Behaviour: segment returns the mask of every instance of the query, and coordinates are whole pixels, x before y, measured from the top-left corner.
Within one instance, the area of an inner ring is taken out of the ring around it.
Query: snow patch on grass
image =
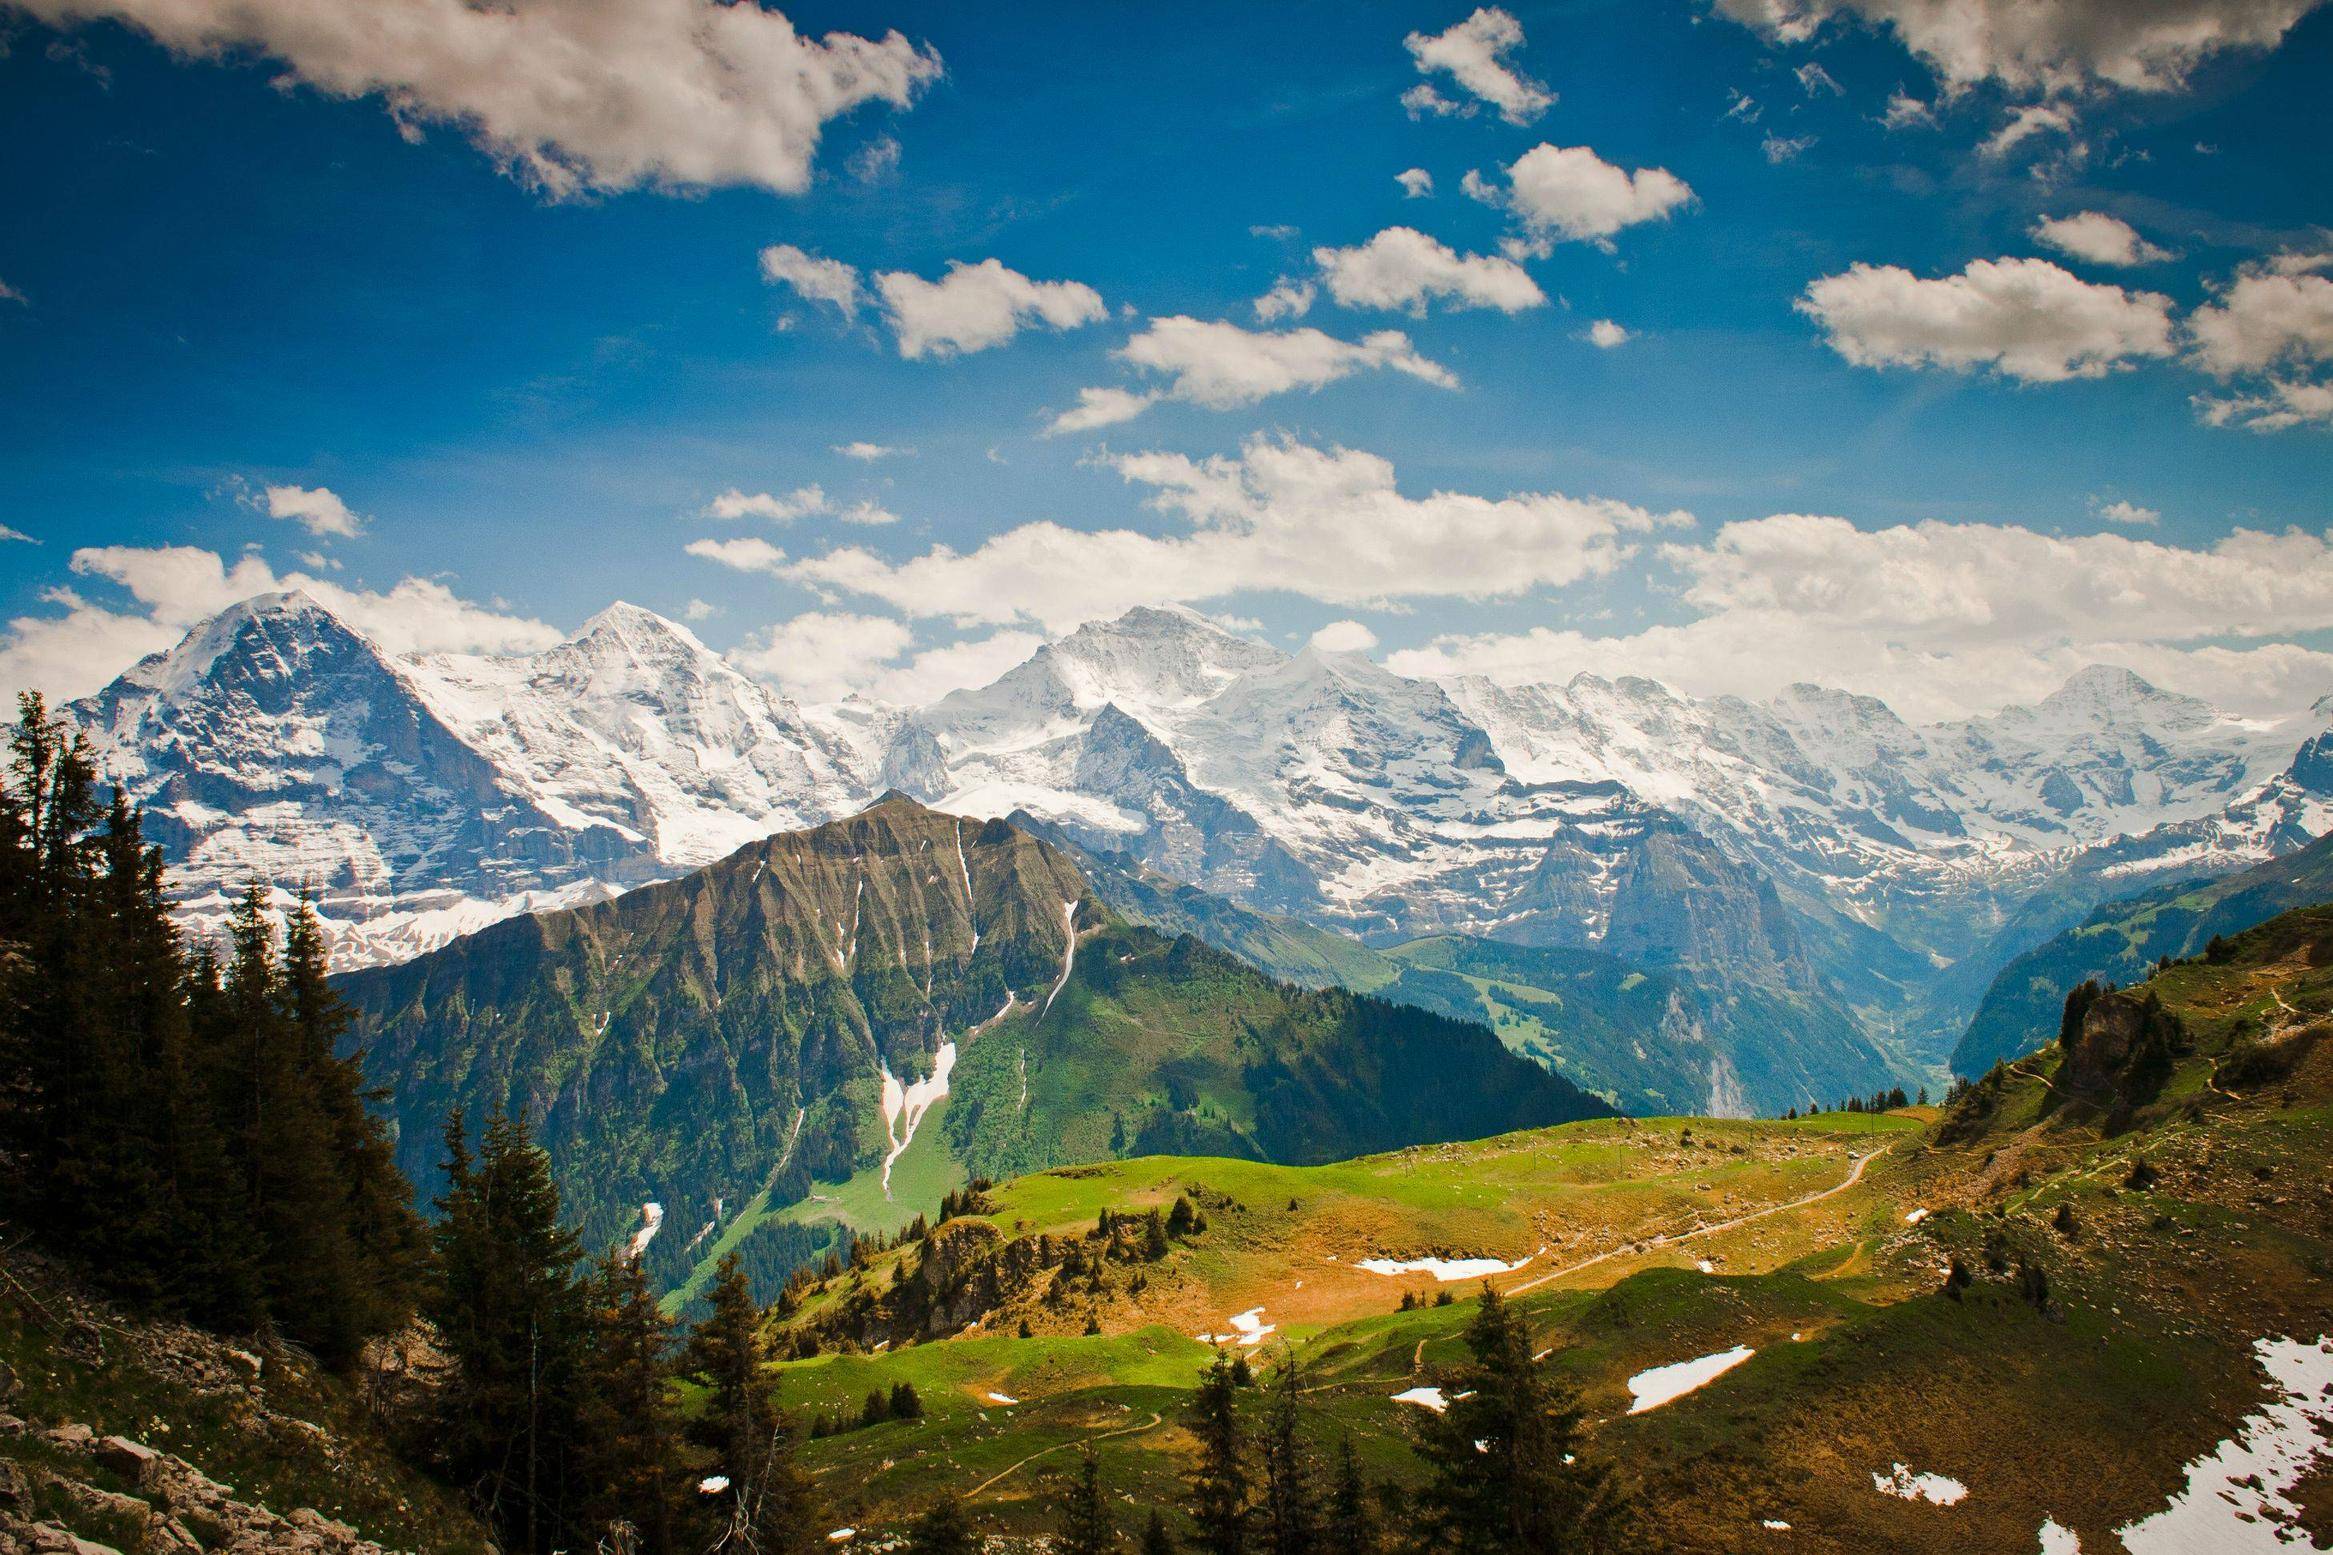
[[[1415,1405],[1440,1413],[1446,1411],[1448,1402],[1439,1387],[1427,1386],[1417,1386],[1391,1396],[1395,1402]]]
[[[1201,1333],[1194,1336],[1199,1343],[1218,1345],[1235,1343],[1248,1348],[1259,1345],[1263,1339],[1276,1331],[1276,1325],[1263,1323],[1261,1319],[1264,1307],[1258,1306],[1228,1318],[1231,1332],[1213,1334]]]
[[[2253,1350],[2282,1396],[2246,1417],[2229,1440],[2186,1466],[2187,1483],[2165,1509],[2117,1530],[2130,1555],[2250,1555],[2315,1547],[2299,1526],[2299,1510],[2286,1495],[2328,1451],[2327,1427],[2333,1424],[2333,1340],[2321,1337],[2312,1344],[2283,1338],[2257,1340]]]
[[[1913,1474],[1903,1462],[1892,1464],[1892,1473],[1884,1476],[1876,1472],[1871,1475],[1875,1488],[1882,1493],[1908,1500],[1925,1500],[1940,1506],[1955,1505],[1966,1497],[1967,1489],[1964,1484],[1947,1476],[1930,1473]]]
[[[1756,1351],[1745,1345],[1714,1354],[1646,1370],[1630,1377],[1627,1382],[1633,1399],[1628,1414],[1644,1413],[1700,1388],[1717,1377],[1750,1359]]]
[[[1378,1257],[1358,1261],[1355,1266],[1366,1271],[1386,1276],[1399,1276],[1421,1272],[1430,1273],[1439,1283],[1480,1279],[1521,1270],[1547,1249],[1543,1247],[1536,1252],[1512,1263],[1488,1257],[1449,1259],[1431,1257],[1402,1260]]]

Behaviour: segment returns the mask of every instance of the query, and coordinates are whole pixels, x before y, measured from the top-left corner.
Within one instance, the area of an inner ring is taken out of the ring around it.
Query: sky
[[[1532,681],[1640,673],[1694,694],[1767,695],[1802,679],[1875,694],[1919,722],[2040,698],[2085,663],[2115,663],[2251,718],[2292,714],[2333,690],[2333,134],[2333,7],[2310,0],[1578,0],[1546,5],[775,6],[700,0],[0,0],[0,690],[81,696],[239,597],[302,586],[396,652],[540,649],[619,597],[664,613],[795,697],[919,701],[996,676],[1047,639],[1138,604],[1182,604],[1283,646],[1366,653],[1400,672]]]

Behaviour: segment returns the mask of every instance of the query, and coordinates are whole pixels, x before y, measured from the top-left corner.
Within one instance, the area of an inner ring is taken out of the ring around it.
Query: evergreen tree
[[[1299,1368],[1292,1352],[1283,1354],[1271,1385],[1263,1450],[1263,1487],[1257,1511],[1258,1533],[1266,1555],[1317,1555],[1321,1543],[1320,1508],[1309,1450],[1301,1435],[1302,1418]]]
[[[1189,1515],[1196,1529],[1193,1547],[1201,1555],[1246,1555],[1251,1517],[1249,1480],[1236,1412],[1237,1377],[1234,1361],[1220,1350],[1203,1375],[1185,1422],[1199,1444],[1200,1460],[1189,1476]]]
[[[1446,1390],[1450,1403],[1420,1432],[1419,1451],[1431,1474],[1415,1505],[1421,1549],[1453,1555],[1532,1555],[1549,1551],[1595,1555],[1624,1548],[1627,1507],[1608,1469],[1589,1460],[1577,1397],[1555,1384],[1533,1360],[1530,1338],[1518,1317],[1486,1281],[1475,1318],[1465,1336],[1472,1361]]]
[[[603,1538],[618,1524],[632,1530],[640,1555],[670,1555],[684,1548],[681,1534],[687,1473],[677,1415],[668,1386],[671,1324],[662,1314],[637,1260],[618,1252],[600,1261],[585,1289],[588,1336],[580,1379],[578,1474],[586,1490],[581,1520],[587,1537]]]
[[[1101,1487],[1098,1460],[1090,1444],[1083,1449],[1077,1473],[1062,1504],[1053,1547],[1053,1555],[1117,1555],[1124,1545],[1111,1516]]]
[[[528,1551],[547,1551],[563,1543],[571,1512],[579,1429],[575,1414],[584,1335],[582,1292],[573,1272],[579,1251],[575,1236],[560,1225],[558,1195],[544,1156],[532,1143],[524,1117],[497,1112],[490,1118],[473,1160],[459,1112],[447,1123],[445,1188],[434,1238],[440,1274],[428,1306],[455,1371],[446,1393],[442,1440],[452,1474],[509,1541]]]
[[[907,1555],[978,1555],[980,1540],[971,1529],[961,1498],[948,1491],[910,1524],[905,1547]]]
[[[1340,1438],[1335,1478],[1327,1504],[1322,1543],[1326,1555],[1378,1555],[1382,1543],[1355,1452],[1349,1438]]]
[[[1140,1542],[1140,1555],[1177,1555],[1177,1547],[1161,1513],[1154,1508],[1149,1514]]]
[[[694,1439],[712,1452],[716,1473],[729,1481],[722,1506],[731,1542],[772,1555],[784,1551],[808,1551],[815,1546],[810,1483],[796,1464],[791,1426],[777,1407],[775,1379],[766,1367],[759,1336],[762,1315],[752,1299],[749,1279],[736,1253],[730,1253],[718,1265],[707,1316],[690,1338],[684,1366],[708,1388],[703,1413],[693,1427]]]

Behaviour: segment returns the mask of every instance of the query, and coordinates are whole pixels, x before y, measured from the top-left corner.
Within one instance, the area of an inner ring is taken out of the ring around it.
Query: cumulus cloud
[[[1483,202],[1507,206],[1523,224],[1533,251],[1542,252],[1555,241],[1585,241],[1605,244],[1625,227],[1666,218],[1694,197],[1689,185],[1662,168],[1646,168],[1631,172],[1606,161],[1588,147],[1560,147],[1542,142],[1505,169],[1509,183],[1504,189],[1474,174],[1466,181],[1466,192]]]
[[[788,564],[781,575],[812,588],[876,599],[908,615],[1000,626],[1031,621],[1057,631],[1143,603],[1198,603],[1252,590],[1282,591],[1336,605],[1363,606],[1404,599],[1509,597],[1609,573],[1629,550],[1632,537],[1688,520],[1606,500],[1530,492],[1494,499],[1446,491],[1413,498],[1399,491],[1391,462],[1368,452],[1258,436],[1237,457],[1142,453],[1107,460],[1126,480],[1150,489],[1152,506],[1185,522],[1182,532],[1083,531],[1048,522],[1023,524],[966,553],[943,545],[901,562],[850,546]]]
[[[1434,185],[1433,177],[1426,169],[1413,167],[1396,175],[1396,180],[1407,198],[1419,198],[1432,195]]]
[[[859,440],[832,446],[832,451],[840,456],[862,462],[873,462],[894,457],[912,455],[913,449]]]
[[[1510,13],[1495,7],[1484,7],[1440,34],[1410,33],[1404,43],[1422,76],[1447,75],[1459,88],[1496,110],[1509,124],[1528,124],[1557,100],[1544,85],[1518,73],[1505,58],[1525,42],[1522,26]],[[1460,107],[1441,97],[1429,82],[1414,88],[1402,99],[1414,111],[1452,112]]]
[[[385,592],[353,588],[304,572],[278,573],[255,553],[228,563],[216,553],[192,546],[111,546],[78,549],[69,560],[73,573],[119,587],[129,595],[128,605],[97,603],[73,588],[50,589],[44,597],[62,613],[17,616],[0,639],[0,693],[33,688],[61,700],[97,691],[143,655],[169,648],[200,620],[255,594],[302,589],[392,653],[437,652],[513,653],[538,650],[561,640],[558,630],[540,621],[463,599],[440,581],[407,577]]]
[[[2159,524],[2160,511],[2121,499],[2106,501],[2092,498],[2092,510],[2101,519],[2114,524],[2135,527],[2150,527]]]
[[[2333,686],[2333,656],[2270,639],[2314,630],[2333,613],[2333,551],[2324,535],[2238,531],[2208,548],[2185,548],[2118,532],[2060,537],[2013,525],[1926,523],[1865,531],[1838,517],[1782,515],[1726,525],[1705,545],[1665,545],[1661,557],[1685,579],[1681,599],[1694,619],[1606,637],[1550,625],[1515,634],[1450,635],[1387,660],[1405,674],[1481,673],[1505,682],[1562,681],[1579,672],[1648,674],[1692,693],[1769,696],[1794,681],[1809,679],[1879,696],[1913,719],[1954,717],[2044,695],[2085,663],[2124,663],[2159,683],[2251,712],[2287,712]]]
[[[1379,641],[1376,633],[1363,623],[1356,620],[1346,619],[1327,624],[1313,633],[1308,641],[1311,646],[1325,652],[1347,653],[1367,651],[1377,646]]]
[[[2196,309],[2187,320],[2195,365],[2219,377],[2262,371],[2280,365],[2333,359],[2333,279],[2290,260],[2246,267],[2211,303]]]
[[[885,135],[865,144],[848,159],[847,166],[852,177],[863,184],[879,184],[888,182],[896,177],[902,158],[902,146],[895,137]]]
[[[1811,283],[1796,307],[1822,327],[1833,350],[1858,367],[1941,367],[1958,370],[1983,367],[2028,383],[2099,377],[2137,358],[2171,355],[2170,298],[2082,280],[2047,260],[2016,258],[1972,261],[1959,275],[1923,279],[1900,267],[1859,264]]]
[[[991,258],[972,265],[954,261],[937,282],[905,272],[884,272],[874,278],[904,358],[943,357],[980,351],[1005,343],[1025,327],[1038,323],[1058,331],[1103,319],[1107,311],[1098,291],[1075,281],[1035,281]]]
[[[729,539],[700,539],[689,542],[684,548],[686,554],[738,571],[780,574],[786,562],[786,554],[779,548],[757,536]]]
[[[733,487],[717,495],[704,509],[704,516],[725,520],[757,518],[780,524],[830,512],[829,498],[819,485],[809,484],[782,495],[765,492],[749,494]]]
[[[1891,93],[1879,117],[1882,124],[1888,129],[1899,130],[1916,127],[1934,127],[1937,122],[1933,105],[1912,96],[1899,88]]]
[[[691,623],[700,623],[711,619],[721,614],[721,607],[700,598],[693,597],[686,602],[682,613],[685,620]]]
[[[1297,389],[1313,390],[1360,372],[1386,368],[1446,388],[1457,388],[1456,377],[1417,352],[1406,334],[1397,330],[1375,331],[1357,342],[1342,341],[1319,330],[1253,331],[1225,322],[1174,316],[1156,319],[1113,355],[1123,362],[1170,380],[1156,393],[1097,400],[1090,396],[1111,394],[1109,390],[1087,391],[1080,404],[1054,421],[1052,432],[1070,432],[1129,419],[1158,399],[1171,399],[1218,410],[1236,408]]]
[[[1140,392],[1114,387],[1090,386],[1080,389],[1078,405],[1057,415],[1047,428],[1049,434],[1058,435],[1092,430],[1133,420],[1159,398],[1155,392]]]
[[[262,507],[269,517],[297,523],[313,536],[355,539],[364,533],[364,521],[336,494],[326,487],[306,488],[288,484],[264,486],[261,498]]]
[[[2102,265],[2125,267],[2164,262],[2177,256],[2144,240],[2130,224],[2112,216],[2092,210],[2062,217],[2042,218],[2032,230],[2034,240],[2075,258]]]
[[[766,282],[791,286],[803,299],[835,307],[846,319],[855,318],[863,294],[858,270],[846,262],[815,256],[791,244],[775,244],[760,250],[759,260],[761,272]]]
[[[909,628],[892,618],[831,611],[809,612],[754,634],[727,656],[739,668],[774,685],[800,701],[824,704],[858,693],[899,705],[924,705],[955,689],[986,684],[1027,658],[1045,640],[1032,632],[1013,630],[908,654],[915,638]]]
[[[1632,332],[1623,326],[1611,320],[1597,320],[1587,329],[1586,336],[1590,343],[1601,350],[1610,350],[1626,343],[1633,338]]]
[[[2180,89],[2200,63],[2222,52],[2274,48],[2316,0],[2049,0],[1716,0],[1716,11],[1784,43],[1804,42],[1837,17],[1888,29],[1951,90],[1989,82],[2019,92],[2066,92],[2103,86],[2158,93]]]
[[[2315,425],[2333,426],[2333,384],[2296,379],[2271,379],[2259,391],[2222,396],[2200,395],[2193,397],[2195,406],[2207,424],[2268,433]]]
[[[1253,308],[1258,321],[1269,323],[1288,318],[1302,317],[1308,312],[1316,297],[1316,286],[1310,282],[1284,277],[1277,280],[1271,289],[1255,301]]]
[[[678,189],[754,184],[784,194],[804,190],[825,124],[869,102],[904,108],[942,72],[938,56],[893,31],[876,40],[842,32],[806,38],[776,9],[712,0],[380,0],[331,5],[305,0],[22,0],[23,8],[54,27],[110,18],[142,31],[176,53],[210,60],[253,51],[283,63],[281,80],[343,99],[379,98],[408,139],[433,123],[456,127],[508,171],[553,200],[648,186]]]
[[[1332,296],[1344,306],[1397,309],[1423,315],[1431,301],[1463,308],[1493,308],[1509,314],[1545,304],[1546,298],[1537,283],[1513,260],[1499,256],[1461,255],[1416,229],[1400,226],[1381,230],[1364,245],[1343,248],[1317,247],[1312,255]]]

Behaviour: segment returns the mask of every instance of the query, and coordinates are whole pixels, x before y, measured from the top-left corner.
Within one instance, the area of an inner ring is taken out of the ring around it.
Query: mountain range
[[[1698,1108],[1771,1110],[1943,1059],[2001,966],[2111,899],[2160,881],[2234,870],[2298,848],[2333,822],[2333,698],[2278,722],[2235,718],[2115,668],[2087,668],[2038,705],[1917,728],[1871,698],[1801,685],[1767,702],[1683,697],[1650,680],[1579,675],[1561,686],[1408,679],[1358,654],[1279,650],[1182,609],[1138,609],[1050,642],[996,681],[917,708],[797,706],[655,613],[619,603],[547,652],[516,658],[393,655],[303,594],[240,603],[72,709],[169,852],[184,920],[209,927],[254,873],[315,892],[345,966],[398,960],[518,912],[581,904],[714,862],[757,837],[849,816],[893,789],[955,816],[1024,818],[1085,851],[1214,899],[1192,930],[1254,913],[1382,950],[1443,938],[1605,958],[1619,982],[1662,975],[1706,988],[1700,1061],[1653,1065],[1661,1080],[1582,1072],[1607,1095]],[[1322,980],[1380,986],[1400,976],[1335,950]],[[1821,1056],[1784,1052],[1808,1028],[1826,1032]],[[1672,1017],[1666,1042],[1683,1052],[1695,1023]],[[1609,999],[1588,998],[1590,1025],[1615,1018]]]

